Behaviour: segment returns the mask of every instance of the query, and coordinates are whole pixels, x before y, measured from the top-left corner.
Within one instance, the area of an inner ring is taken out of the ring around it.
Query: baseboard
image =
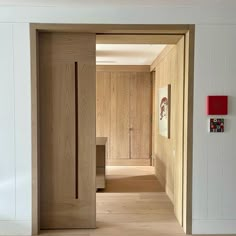
[[[31,221],[27,221],[23,220],[24,221],[17,220],[13,220],[11,221],[0,221],[0,234],[1,236],[14,235],[20,236],[22,235],[27,236],[25,235],[30,235],[32,234],[31,229]]]
[[[236,235],[236,220],[197,220],[193,219],[192,230],[192,234],[195,235],[204,235],[208,234],[215,235]]]
[[[151,160],[149,159],[109,159],[111,160],[106,160],[106,165],[109,166],[150,166],[151,164]]]

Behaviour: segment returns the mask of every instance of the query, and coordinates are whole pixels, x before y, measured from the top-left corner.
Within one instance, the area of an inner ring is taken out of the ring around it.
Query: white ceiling
[[[210,6],[215,5],[213,6],[221,5],[221,6],[234,4],[235,5],[236,0],[181,0],[0,0],[0,5],[17,6],[23,5],[24,6],[60,6],[64,5],[71,6],[69,5],[91,6],[122,6],[120,5],[127,6],[157,6],[166,5],[171,6],[169,5],[177,6],[175,5],[190,6],[199,6],[206,5]]]
[[[140,44],[97,44],[96,47],[96,57],[97,65],[151,65],[154,60],[160,53],[164,48],[167,45],[160,45]]]

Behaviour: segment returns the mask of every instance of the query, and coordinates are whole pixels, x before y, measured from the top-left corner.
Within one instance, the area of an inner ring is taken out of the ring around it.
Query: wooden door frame
[[[155,79],[156,73],[156,71],[154,70],[150,72],[151,74],[151,101],[152,99],[151,104],[152,102],[151,107],[151,144],[150,142],[151,148],[151,166],[155,167],[156,165],[154,157],[154,144],[153,140],[155,140],[154,134],[155,136],[154,126],[155,119],[154,121],[154,119],[155,115],[154,117],[155,107],[154,109],[155,102],[154,102],[156,89],[155,86],[156,77]]]
[[[183,177],[184,181],[183,192],[183,226],[184,230],[187,234],[191,234],[192,230],[192,159],[193,137],[193,97],[194,75],[194,49],[195,25],[160,25],[156,24],[150,25],[136,25],[126,24],[122,25],[116,24],[48,24],[32,23],[30,26],[30,39],[31,61],[31,109],[32,149],[32,235],[38,235],[39,231],[39,179],[40,152],[38,143],[40,130],[38,119],[38,37],[38,32],[69,32],[94,33],[101,36],[110,34],[117,35],[138,35],[143,36],[148,35],[152,35],[156,43],[174,44],[178,38],[184,36],[185,38],[185,69],[184,92],[184,143],[183,148],[184,152],[183,157]],[[158,38],[154,36],[158,34]],[[131,36],[131,41],[133,40]]]

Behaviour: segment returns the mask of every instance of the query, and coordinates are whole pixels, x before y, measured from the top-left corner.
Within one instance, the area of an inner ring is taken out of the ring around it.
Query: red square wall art
[[[206,109],[207,115],[227,115],[228,113],[228,96],[207,96],[207,100]]]

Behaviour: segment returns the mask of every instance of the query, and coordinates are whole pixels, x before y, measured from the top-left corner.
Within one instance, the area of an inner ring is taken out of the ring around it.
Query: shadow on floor
[[[150,175],[132,176],[128,176],[108,175],[106,181],[106,189],[97,190],[99,191],[97,192],[116,193],[120,193],[149,192],[164,192],[164,188],[163,188],[158,180],[155,175]]]

